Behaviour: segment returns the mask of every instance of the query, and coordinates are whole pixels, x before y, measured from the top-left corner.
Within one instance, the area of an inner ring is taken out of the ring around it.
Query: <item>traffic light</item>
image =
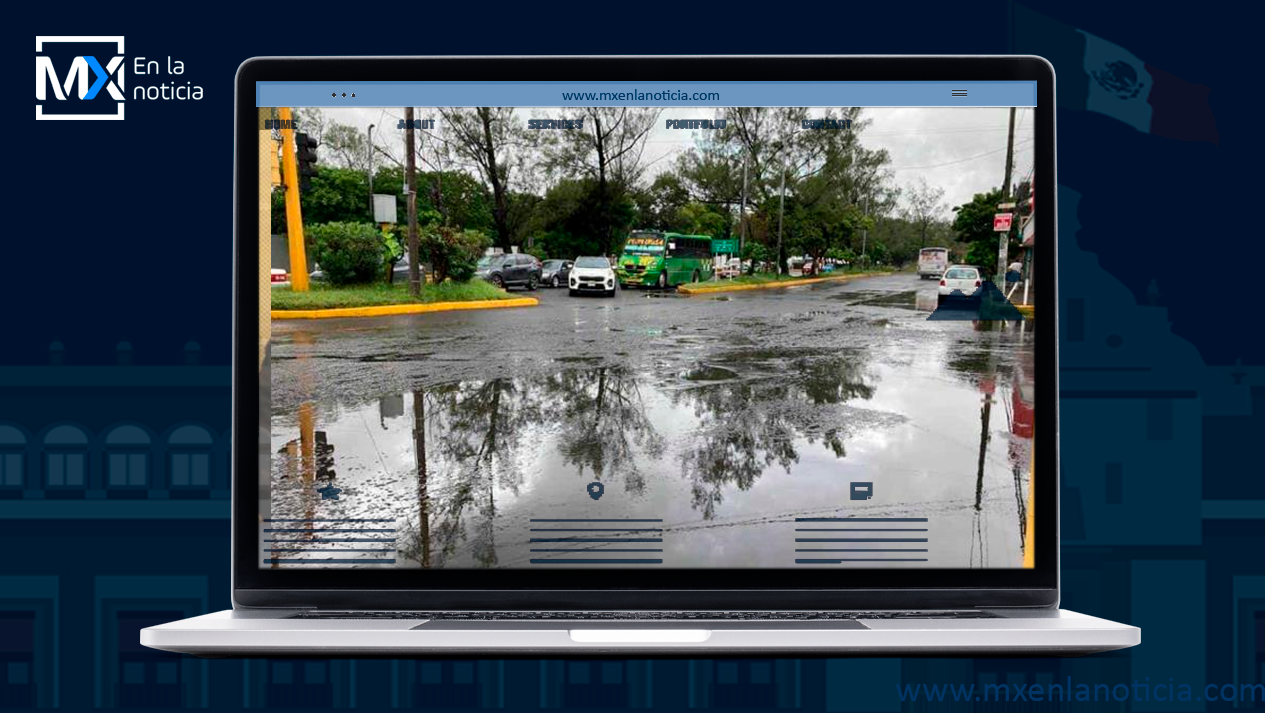
[[[296,157],[298,166],[299,184],[301,190],[306,190],[310,188],[310,177],[317,174],[317,151],[318,143],[316,139],[305,133],[295,133]]]

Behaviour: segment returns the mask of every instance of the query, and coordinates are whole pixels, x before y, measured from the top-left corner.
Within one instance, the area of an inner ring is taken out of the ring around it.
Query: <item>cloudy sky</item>
[[[888,167],[899,185],[908,186],[922,175],[930,185],[944,188],[943,217],[950,218],[952,206],[968,202],[974,194],[1000,186],[1004,177],[1008,108],[868,108],[862,114],[873,123],[860,135],[863,146],[888,150],[891,159]],[[666,108],[650,137],[643,157],[650,165],[650,175],[670,167],[676,154],[692,149],[700,131],[666,130],[663,119],[712,118],[713,109]],[[403,131],[395,127],[404,114],[401,108],[368,109],[324,108],[325,117],[366,131],[374,123],[374,143],[398,158],[403,158]],[[1033,109],[1021,108],[1017,110],[1013,181],[1020,182],[1033,169]],[[533,109],[522,111],[524,119],[530,117],[561,118],[563,110]],[[437,111],[418,108],[414,117],[439,119]]]

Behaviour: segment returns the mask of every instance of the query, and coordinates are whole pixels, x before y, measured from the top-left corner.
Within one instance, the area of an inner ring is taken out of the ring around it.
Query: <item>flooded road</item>
[[[926,320],[935,305],[935,284],[907,274],[838,283],[693,297],[624,291],[614,299],[570,298],[565,291],[540,291],[538,308],[427,314],[384,319],[291,321],[273,323],[270,505],[259,527],[264,562],[273,566],[515,567],[622,566],[697,567],[1022,567],[1031,456],[1033,337],[1030,324]]]

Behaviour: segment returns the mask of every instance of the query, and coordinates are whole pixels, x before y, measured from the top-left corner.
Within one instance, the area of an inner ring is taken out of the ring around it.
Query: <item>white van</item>
[[[949,252],[947,248],[937,247],[928,247],[921,250],[919,254],[918,265],[918,272],[920,279],[937,278],[941,277],[949,265]]]

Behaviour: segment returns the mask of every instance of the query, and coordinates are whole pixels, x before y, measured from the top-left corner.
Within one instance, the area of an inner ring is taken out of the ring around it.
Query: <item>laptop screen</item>
[[[1035,82],[363,82],[259,82],[260,268],[260,435],[258,566],[265,569],[849,568],[1015,569],[1033,567],[1034,331],[1027,307],[1033,300]],[[172,488],[206,479],[196,459],[173,460]]]

